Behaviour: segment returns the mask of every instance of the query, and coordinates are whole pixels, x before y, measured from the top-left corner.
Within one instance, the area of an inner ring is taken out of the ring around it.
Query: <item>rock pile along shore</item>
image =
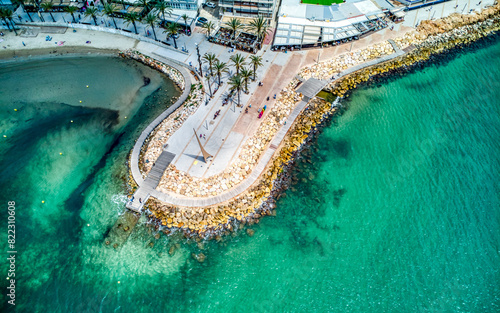
[[[287,175],[286,166],[290,164],[304,143],[324,119],[334,113],[338,109],[322,99],[314,98],[308,103],[308,107],[297,119],[258,181],[244,193],[225,203],[208,207],[190,208],[168,205],[150,197],[146,205],[151,219],[162,225],[165,233],[181,230],[187,235],[198,235],[204,238],[212,238],[233,229],[240,223],[256,223],[262,215],[275,214],[274,199],[281,189],[286,187]],[[372,78],[388,75],[393,71],[427,61],[433,55],[477,40],[500,29],[499,4],[484,10],[479,14],[462,16],[457,13],[437,21],[423,21],[417,30],[394,40],[401,49],[416,47],[411,52],[387,62],[357,71],[331,83],[327,89],[339,97],[346,97],[349,91]],[[240,155],[223,173],[207,178],[194,178],[178,170],[172,165],[167,168],[158,189],[166,193],[175,193],[183,196],[198,197],[216,195],[235,186],[249,175],[262,153],[300,99],[300,95],[294,92],[299,80],[293,79],[280,94],[275,105],[263,122],[254,136],[248,139]],[[360,51],[344,54],[333,59],[301,70],[299,74],[304,79],[312,77],[328,80],[334,74],[354,65],[395,52],[391,45],[385,42]],[[176,111],[159,126],[166,122],[169,126],[154,131],[142,157],[150,162],[155,159],[156,149],[163,146],[174,128],[171,119],[185,117]],[[199,101],[180,107],[196,107],[202,99],[194,92],[192,97],[187,101]],[[147,166],[143,166],[142,170],[144,174],[149,170]]]
[[[148,137],[141,148],[141,153],[139,159],[139,168],[144,179],[151,169],[155,161],[161,153],[164,145],[173,133],[180,128],[187,118],[195,112],[202,100],[204,92],[202,84],[194,84],[190,86],[191,90],[187,99],[180,107],[161,122]],[[181,73],[176,69],[154,59],[144,55],[137,51],[128,50],[119,54],[123,57],[133,59],[151,67],[165,74],[183,91],[185,87],[185,82]],[[177,99],[172,97],[170,104],[174,103]]]

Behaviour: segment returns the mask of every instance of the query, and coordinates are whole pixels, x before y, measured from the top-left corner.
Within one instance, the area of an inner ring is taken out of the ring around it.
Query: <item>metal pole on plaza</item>
[[[202,67],[201,58],[199,50],[199,47],[197,43],[194,45],[196,45],[197,57],[198,57],[199,67],[200,74],[203,78]]]

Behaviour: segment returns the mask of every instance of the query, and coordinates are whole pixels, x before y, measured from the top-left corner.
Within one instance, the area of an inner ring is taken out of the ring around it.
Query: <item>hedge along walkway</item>
[[[176,102],[161,114],[142,131],[133,148],[130,161],[130,166],[133,178],[139,187],[134,194],[131,201],[127,202],[126,207],[134,211],[139,212],[142,210],[143,205],[154,191],[156,186],[147,183],[146,185],[139,168],[139,159],[142,147],[152,131],[166,118],[183,104],[190,94],[192,81],[190,73],[186,69],[180,62],[162,57],[155,56],[155,59],[175,69],[180,72],[184,79],[184,88],[183,92]]]
[[[167,204],[184,207],[205,207],[228,201],[236,197],[244,192],[257,181],[264,170],[272,158],[277,148],[281,143],[299,115],[306,108],[315,91],[319,91],[332,82],[357,71],[364,68],[385,62],[405,54],[398,46],[392,43],[396,52],[390,55],[386,55],[374,60],[372,60],[345,70],[332,80],[320,80],[311,78],[304,82],[298,92],[302,89],[309,91],[297,105],[287,119],[288,122],[282,126],[270,143],[268,147],[263,153],[259,161],[248,177],[235,187],[218,195],[209,197],[197,198],[192,198],[174,194],[161,192],[155,189],[148,190],[148,197],[151,196]],[[138,168],[138,153],[136,163],[132,163],[140,178],[141,184],[136,180],[140,186],[143,181]],[[144,136],[141,142],[143,142],[152,129],[148,131],[149,127],[141,135],[140,139]],[[158,125],[164,117],[155,124]],[[134,149],[138,146],[139,140],[138,140]],[[150,125],[150,126],[156,122],[160,117]],[[141,144],[137,150],[140,151]],[[139,200],[134,199],[134,202]]]

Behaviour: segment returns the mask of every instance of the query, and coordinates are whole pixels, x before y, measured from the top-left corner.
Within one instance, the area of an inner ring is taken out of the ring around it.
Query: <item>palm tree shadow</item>
[[[226,92],[225,90],[223,94],[222,92],[222,98],[224,99],[230,97],[231,94],[229,90],[226,90]]]
[[[201,155],[196,155],[185,153],[183,154],[190,157],[191,157],[196,160],[200,161],[205,162],[203,156]]]

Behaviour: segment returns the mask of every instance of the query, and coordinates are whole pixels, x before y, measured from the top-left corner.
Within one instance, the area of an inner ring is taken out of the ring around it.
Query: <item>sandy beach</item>
[[[74,33],[71,28],[53,27],[36,27],[38,28],[23,29],[19,31],[20,36],[15,36],[14,32],[5,31],[0,44],[0,59],[8,60],[19,57],[27,57],[40,55],[53,56],[58,56],[66,54],[111,53],[116,53],[119,51],[134,47],[138,41],[134,39],[118,35],[96,31],[92,31],[79,29]],[[52,37],[51,41],[45,41],[46,36]],[[24,35],[27,33],[31,35]]]

